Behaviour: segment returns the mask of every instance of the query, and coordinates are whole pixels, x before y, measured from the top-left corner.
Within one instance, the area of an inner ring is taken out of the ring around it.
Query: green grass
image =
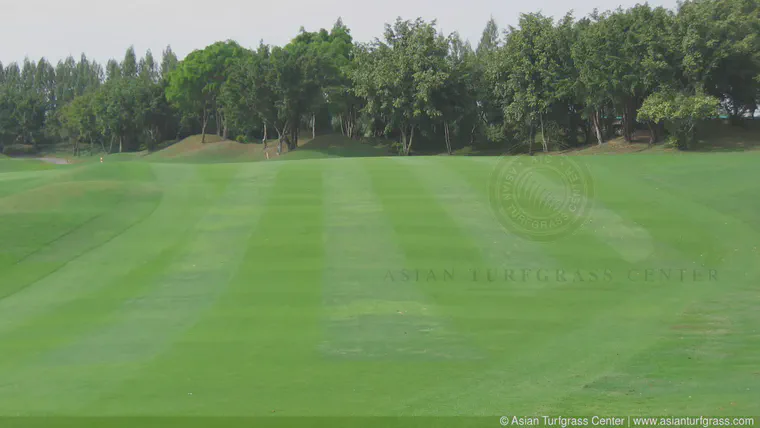
[[[7,157],[0,157],[0,174],[5,173],[23,171],[34,171],[54,169],[55,165],[34,159],[14,159]]]
[[[292,152],[284,151],[279,157],[276,152],[277,140],[269,140],[269,145],[266,151],[261,143],[239,143],[235,141],[224,140],[215,135],[208,135],[206,143],[201,143],[201,136],[193,136],[176,143],[166,148],[147,155],[144,159],[152,162],[192,164],[227,163],[233,163],[284,160],[300,160],[329,158],[386,156],[390,154],[386,147],[377,143],[373,143],[351,139],[337,135],[330,135],[320,136],[299,141],[299,148]],[[265,156],[269,152],[269,159]]]
[[[0,416],[488,416],[485,426],[496,426],[498,415],[688,415],[760,415],[759,251],[760,241],[760,153],[584,156],[596,186],[596,204],[588,224],[576,234],[551,243],[526,242],[502,230],[490,212],[487,185],[495,157],[364,157],[286,161],[302,157],[349,156],[358,146],[317,141],[275,162],[203,164],[140,158],[129,161],[38,168],[22,161],[0,161],[0,315]],[[646,269],[716,270],[717,280],[640,279]],[[554,277],[559,268],[586,277],[582,283],[535,277],[537,269]],[[487,270],[515,269],[517,281],[488,280]],[[590,281],[589,272],[611,271],[611,281]],[[420,280],[406,279],[402,270],[422,272]],[[531,269],[535,275],[520,281],[522,269]]]

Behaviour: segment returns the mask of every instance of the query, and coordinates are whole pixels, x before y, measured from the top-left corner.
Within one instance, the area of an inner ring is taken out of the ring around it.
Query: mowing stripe
[[[157,208],[141,221],[135,222],[101,245],[91,247],[83,254],[16,293],[0,301],[0,344],[2,336],[41,316],[48,317],[57,308],[76,301],[127,274],[133,269],[158,256],[196,222],[202,212],[202,204],[189,204],[190,198],[202,198],[205,190],[194,181],[192,167],[182,167],[159,173],[159,180],[165,183],[163,197]],[[182,184],[171,184],[180,179]]]
[[[507,232],[496,222],[487,198],[487,179],[480,182],[472,176],[461,171],[474,169],[475,165],[466,159],[431,158],[433,159],[410,159],[398,160],[409,166],[431,194],[436,195],[442,207],[457,224],[462,233],[470,236],[472,241],[476,243],[485,265],[470,267],[478,272],[477,281],[479,293],[504,293],[507,288],[511,296],[518,294],[532,295],[551,284],[534,281],[514,281],[505,285],[504,274],[505,270],[514,270],[514,279],[519,279],[524,270],[537,271],[541,269],[549,271],[563,267],[545,251],[546,245],[522,239]]]
[[[5,273],[0,280],[0,300],[9,296],[40,280],[62,268],[68,263],[96,248],[109,242],[117,236],[149,216],[158,207],[162,193],[150,189],[143,195],[128,197],[85,221],[76,225],[50,242],[41,245],[16,261],[12,266],[5,268]]]
[[[321,335],[320,323],[323,268],[322,170],[319,164],[284,164],[264,166],[277,173],[266,200],[240,195],[240,213],[258,219],[250,230],[246,248],[240,248],[241,262],[223,270],[232,275],[229,285],[210,310],[171,347],[142,368],[118,390],[104,396],[85,410],[87,414],[123,414],[125,400],[131,406],[128,410],[145,414],[178,415],[242,415],[270,413],[272,408],[289,404],[302,390],[303,379],[310,379]],[[233,378],[236,394],[228,392]],[[267,189],[267,183],[257,183],[257,187]],[[151,384],[150,392],[141,386]]]
[[[692,300],[704,299],[720,291],[716,284],[673,283],[639,287],[635,289],[629,285],[612,295],[609,287],[585,290],[572,287],[582,293],[575,296],[565,293],[565,297],[583,297],[593,304],[594,294],[603,294],[612,305],[597,307],[589,304],[577,307],[580,312],[585,309],[571,331],[550,333],[542,327],[543,335],[551,340],[544,343],[530,338],[524,333],[522,339],[516,336],[514,342],[514,352],[505,363],[510,367],[520,367],[519,371],[492,370],[476,378],[471,387],[453,385],[434,394],[421,396],[418,405],[402,408],[406,411],[423,414],[425,409],[445,403],[457,402],[451,412],[484,414],[503,403],[507,403],[512,414],[548,414],[560,407],[551,407],[552,400],[562,400],[562,391],[573,390],[594,381],[620,366],[624,366],[628,360],[657,342],[662,324],[676,319]],[[669,252],[671,262],[681,266],[692,265],[692,261],[680,254]],[[556,256],[562,254],[561,246],[554,243],[546,249]],[[538,382],[530,375],[538,372],[546,374],[546,382]],[[562,308],[561,303],[551,304],[548,296],[544,296],[544,307]],[[535,408],[537,402],[544,402],[546,407]],[[483,396],[494,397],[489,401],[483,402]],[[589,349],[597,349],[593,355],[588,355]],[[565,305],[572,304],[571,300],[565,299]],[[584,409],[568,408],[577,412]],[[544,310],[543,316],[552,316]],[[556,313],[569,313],[557,309]],[[556,387],[548,388],[549,382]],[[553,395],[546,391],[557,391]]]
[[[587,221],[575,235],[589,234],[595,239],[600,241],[620,256],[624,262],[635,264],[646,260],[654,253],[654,240],[647,230],[634,222],[622,217],[612,210],[606,207],[597,197],[587,215]],[[487,181],[489,177],[485,173],[490,174],[499,161],[492,158],[475,158],[474,161],[483,164],[482,177]],[[591,178],[595,186],[603,185],[607,177],[598,170],[592,168]],[[579,164],[584,163],[587,168],[593,163],[587,157],[574,157],[573,161]],[[463,173],[462,163],[445,160],[444,163]],[[544,180],[545,187],[554,187],[558,184]],[[541,175],[534,175],[533,180],[540,180]],[[582,197],[583,203],[589,203],[586,198]],[[556,188],[560,194],[564,189]],[[488,181],[483,182],[486,187]]]
[[[62,389],[70,391],[63,399],[48,399],[57,406],[45,411],[84,412],[102,413],[99,405],[91,404],[107,393],[117,395],[123,383],[128,381],[153,359],[167,350],[187,332],[214,304],[219,296],[224,293],[231,277],[241,262],[247,240],[258,218],[246,205],[263,200],[275,169],[269,168],[254,177],[221,177],[223,181],[232,181],[222,196],[214,201],[205,216],[174,245],[171,256],[163,258],[147,276],[134,285],[130,295],[113,296],[109,316],[88,334],[38,358],[28,368],[27,379],[33,377],[30,372],[45,373],[34,385],[27,385],[27,389],[51,397]],[[17,372],[23,377],[25,370]]]
[[[357,162],[331,162],[325,181],[325,247],[327,252],[324,285],[324,301],[326,316],[326,337],[322,347],[324,354],[337,358],[356,360],[414,360],[469,359],[476,356],[463,344],[462,337],[448,330],[443,320],[435,314],[436,308],[417,287],[403,278],[404,256],[397,244],[395,233],[383,215],[382,206],[373,192],[368,174]]]

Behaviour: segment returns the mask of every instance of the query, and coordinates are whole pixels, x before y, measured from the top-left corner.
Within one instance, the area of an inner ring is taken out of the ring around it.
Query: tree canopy
[[[545,151],[594,142],[600,144],[617,135],[630,142],[643,133],[654,143],[667,134],[682,148],[689,148],[702,121],[726,114],[737,126],[755,114],[760,96],[760,9],[756,0],[688,0],[674,10],[642,4],[576,18],[570,14],[557,21],[539,13],[522,14],[517,25],[501,30],[493,17],[487,23],[475,49],[456,33],[442,34],[435,21],[399,19],[387,25],[382,36],[368,43],[356,43],[341,18],[329,29],[302,30],[285,46],[260,45],[250,50],[229,39],[195,51],[180,61],[169,46],[158,59],[150,50],[140,58],[131,46],[120,59],[101,65],[83,55],[51,64],[45,59],[0,65],[0,146],[42,146],[67,142],[78,153],[82,148],[125,151],[155,148],[161,142],[196,133],[216,132],[220,137],[249,141],[278,137],[279,143],[295,151],[302,133],[339,132],[351,138],[381,137],[396,141],[400,153],[452,151],[470,145]]]

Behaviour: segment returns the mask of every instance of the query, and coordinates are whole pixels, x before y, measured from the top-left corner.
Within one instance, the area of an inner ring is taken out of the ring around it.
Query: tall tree
[[[756,78],[760,72],[760,5],[753,0],[709,0],[705,1],[687,1],[680,5],[677,18],[684,76],[695,92],[703,91],[722,100],[724,109],[735,119],[756,108],[760,87]]]
[[[151,50],[148,50],[145,55],[145,57],[141,59],[138,68],[138,73],[141,78],[147,81],[152,82],[157,82],[159,79],[159,73],[153,56]]]
[[[171,46],[167,46],[162,55],[162,59],[160,71],[161,77],[164,79],[168,79],[169,74],[176,69],[179,62],[177,57],[172,50]]]
[[[138,64],[136,54],[133,46],[130,46],[127,50],[123,61],[121,65],[122,76],[128,78],[132,78],[137,76],[138,70]]]
[[[114,59],[110,59],[107,63],[106,70],[106,80],[109,81],[115,80],[121,77],[122,73],[121,67],[119,63]]]
[[[218,122],[217,129],[220,135],[226,138],[227,130],[227,124],[224,118],[224,106],[219,102],[222,88],[235,61],[243,54],[244,50],[236,42],[226,41],[213,44],[202,50],[194,51],[178,65],[177,69],[170,73],[167,91],[167,98],[186,114],[195,116],[200,119],[202,131],[202,141],[205,142],[206,130],[210,116],[215,113]]]
[[[500,46],[501,38],[500,39],[499,29],[497,23],[492,16],[487,23],[482,33],[482,35],[476,51],[478,55],[483,55],[496,49]]]
[[[436,93],[443,89],[449,76],[445,68],[445,61],[448,50],[448,44],[446,38],[436,32],[435,21],[428,23],[420,19],[410,22],[399,19],[392,25],[386,25],[384,41],[377,40],[361,51],[357,58],[357,65],[352,74],[355,94],[367,100],[364,110],[367,114],[374,115],[378,114],[387,118],[386,132],[397,130],[401,135],[401,152],[406,155],[410,154],[415,134],[422,120],[439,118],[442,114],[438,107],[431,102]]]
[[[578,72],[578,95],[583,105],[583,112],[590,122],[594,137],[600,145],[604,142],[606,133],[603,120],[605,109],[609,107],[613,83],[606,68],[607,58],[616,54],[618,47],[607,36],[606,16],[595,12],[590,17],[582,20],[578,24],[578,38],[572,49],[572,57]]]

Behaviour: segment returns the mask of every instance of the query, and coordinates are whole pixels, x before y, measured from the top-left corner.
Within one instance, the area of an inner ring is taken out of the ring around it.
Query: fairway
[[[288,160],[273,162],[208,164],[156,159],[54,166],[0,161],[0,416],[427,416],[574,415],[760,415],[760,262],[760,152],[723,154],[580,156],[594,182],[595,200],[585,225],[562,239],[542,243],[512,235],[495,219],[489,201],[489,178],[498,161],[495,157],[391,157]]]

